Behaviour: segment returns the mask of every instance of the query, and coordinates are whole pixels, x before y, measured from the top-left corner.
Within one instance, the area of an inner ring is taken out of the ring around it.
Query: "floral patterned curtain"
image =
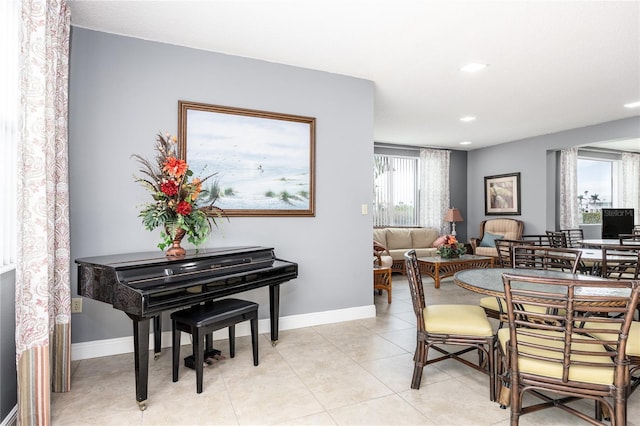
[[[621,157],[622,163],[622,202],[621,207],[634,209],[634,224],[640,224],[640,154],[627,153],[623,153]]]
[[[450,151],[446,150],[422,149],[420,151],[421,182],[420,187],[420,200],[421,226],[428,227],[433,227],[440,230],[441,235],[449,234],[449,223],[443,221],[446,212],[450,206],[449,175]]]
[[[67,122],[68,72],[70,13],[65,0],[21,0],[21,17],[22,21],[20,61],[21,94],[18,157],[17,207],[18,213],[18,246],[16,276],[16,357],[18,381],[18,424],[46,425],[50,423],[50,390],[63,392],[70,390],[70,286]]]
[[[559,208],[560,216],[559,221],[560,229],[576,229],[579,225],[579,207],[577,201],[577,169],[578,147],[573,147],[561,150],[560,155],[559,190]]]

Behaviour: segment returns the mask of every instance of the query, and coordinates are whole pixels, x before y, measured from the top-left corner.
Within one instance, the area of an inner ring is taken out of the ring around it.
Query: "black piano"
[[[154,317],[154,350],[156,358],[161,350],[161,312],[174,310],[253,289],[265,286],[269,287],[271,339],[274,345],[278,339],[279,301],[279,285],[298,276],[298,264],[276,258],[272,248],[251,246],[247,247],[230,247],[190,251],[182,258],[166,257],[163,252],[133,253],[75,259],[78,266],[78,294],[87,298],[107,303],[127,314],[133,320],[133,328],[136,386],[136,399],[141,410],[146,409],[148,390],[149,334],[150,319]]]

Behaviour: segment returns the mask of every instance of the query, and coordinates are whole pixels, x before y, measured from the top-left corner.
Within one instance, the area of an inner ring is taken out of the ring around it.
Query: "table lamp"
[[[457,208],[449,208],[446,213],[444,219],[445,221],[450,222],[451,222],[451,229],[452,227],[451,235],[455,236],[456,235],[457,235],[455,226],[455,222],[460,222],[464,221],[464,220],[459,211]]]

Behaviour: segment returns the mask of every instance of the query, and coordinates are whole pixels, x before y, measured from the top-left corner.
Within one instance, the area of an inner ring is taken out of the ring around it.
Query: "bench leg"
[[[192,330],[194,353],[194,358],[196,375],[197,389],[197,393],[202,393],[203,389],[203,374],[204,352],[204,336],[197,327]]]
[[[254,313],[250,321],[251,334],[252,338],[253,360],[254,366],[258,366],[258,324],[257,313]]]
[[[178,382],[179,363],[180,345],[180,341],[181,331],[177,330],[176,323],[175,321],[172,321],[172,358],[173,382]]]

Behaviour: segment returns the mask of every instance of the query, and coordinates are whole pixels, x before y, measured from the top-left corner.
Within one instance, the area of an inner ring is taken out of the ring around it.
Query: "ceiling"
[[[534,136],[640,115],[640,108],[624,108],[624,104],[640,100],[640,1],[509,1],[303,0],[117,1],[69,0],[72,25],[117,34],[368,79],[375,83],[375,142],[469,150]],[[459,68],[472,62],[489,64],[484,70],[474,73],[463,72]],[[640,152],[640,139],[626,142]],[[476,116],[476,120],[468,122],[459,121],[463,116]],[[472,145],[460,145],[460,141],[471,141]]]

